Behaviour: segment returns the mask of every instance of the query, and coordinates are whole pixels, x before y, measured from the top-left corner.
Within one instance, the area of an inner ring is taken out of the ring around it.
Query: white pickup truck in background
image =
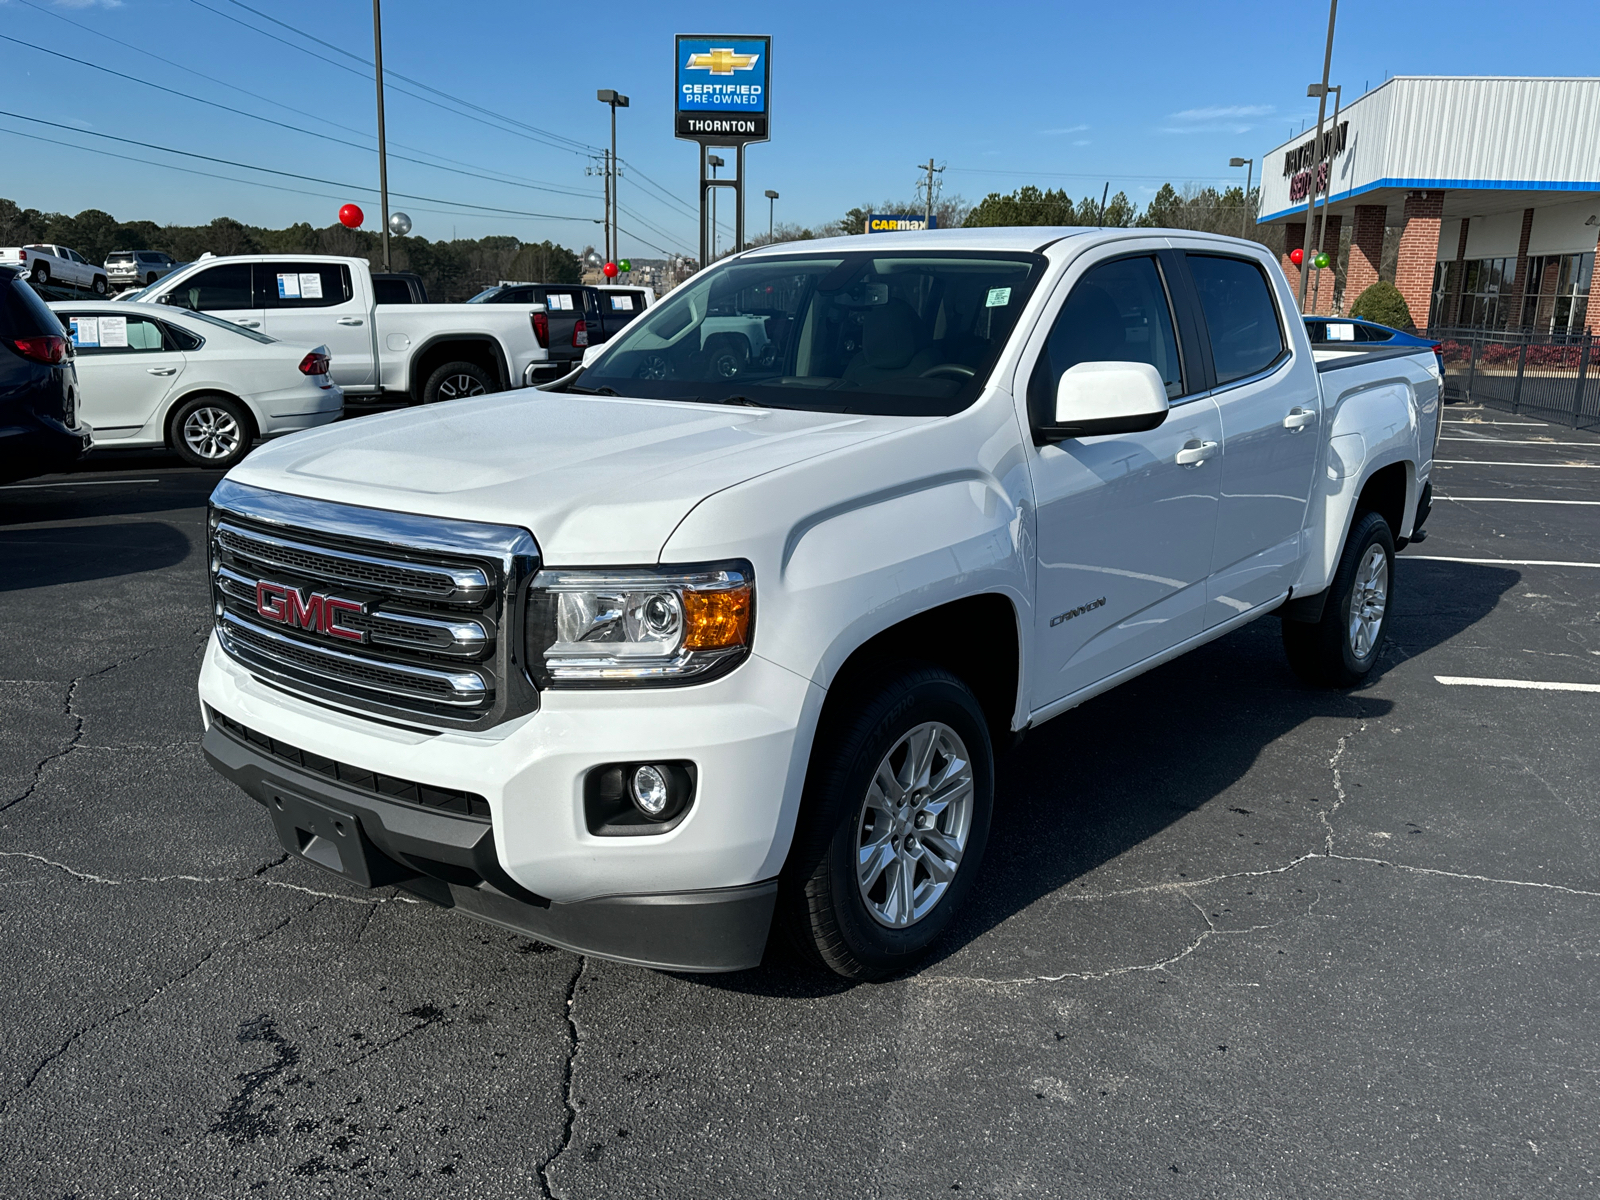
[[[1265,615],[1281,618],[1288,660],[1307,681],[1347,688],[1375,669],[1393,608],[1395,551],[1423,535],[1441,387],[1431,350],[1388,350],[1317,364],[1285,278],[1264,246],[1225,237],[1165,230],[981,229],[835,239],[754,249],[711,266],[632,322],[583,369],[526,403],[502,397],[315,430],[256,451],[215,489],[210,524],[214,628],[199,678],[208,759],[266,807],[284,848],[364,886],[395,886],[560,946],[659,968],[732,971],[760,962],[774,921],[806,957],[850,978],[876,978],[914,965],[976,887],[994,798],[996,756],[1025,732],[1126,680]],[[760,329],[761,346],[728,356],[728,313]]]
[[[17,267],[29,282],[39,286],[55,285],[85,289],[100,297],[106,295],[109,287],[106,270],[101,266],[91,263],[80,254],[64,246],[53,244],[34,244],[21,247],[0,248],[0,265]]]
[[[532,316],[542,305],[376,304],[370,268],[365,259],[314,255],[249,255],[203,258],[120,300],[170,305],[205,312],[289,343],[328,346],[333,379],[348,399],[403,395],[420,402],[449,400],[526,386],[558,377],[565,369],[538,340]]]

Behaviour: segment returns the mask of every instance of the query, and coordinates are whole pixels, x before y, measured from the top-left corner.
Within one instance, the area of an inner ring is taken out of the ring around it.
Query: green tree
[[[1080,212],[1063,190],[1042,191],[1033,185],[1027,185],[1008,195],[990,193],[966,217],[964,224],[968,228],[989,227],[1075,225],[1087,222],[1080,220]]]
[[[1350,311],[1351,316],[1375,322],[1379,324],[1408,331],[1414,331],[1415,327],[1408,305],[1397,287],[1391,282],[1381,280],[1367,288],[1356,300]]]
[[[548,240],[538,243],[522,245],[511,262],[508,278],[533,282],[575,284],[581,282],[582,264],[577,254]]]

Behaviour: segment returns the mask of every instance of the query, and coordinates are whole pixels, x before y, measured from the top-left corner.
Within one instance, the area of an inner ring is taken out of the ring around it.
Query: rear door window
[[[87,355],[130,354],[172,349],[164,337],[164,326],[149,318],[113,312],[69,313],[62,318],[68,327],[71,338],[79,353]]]
[[[1264,272],[1254,261],[1225,256],[1189,253],[1186,259],[1199,297],[1211,348],[1217,384],[1222,385],[1265,371],[1275,364],[1286,349],[1278,312]]]
[[[263,294],[262,306],[269,309],[293,309],[331,307],[344,303],[352,298],[353,292],[349,267],[343,263],[293,262],[258,263],[259,285]]]
[[[173,294],[174,301],[180,305],[202,312],[247,309],[252,307],[252,278],[251,263],[231,263],[208,268],[185,280]]]

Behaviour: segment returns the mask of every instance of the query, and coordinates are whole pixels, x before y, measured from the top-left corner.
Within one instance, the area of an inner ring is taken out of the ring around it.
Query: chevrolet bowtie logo
[[[731,76],[736,71],[744,71],[753,69],[759,58],[760,54],[737,54],[730,48],[712,48],[709,52],[690,54],[687,65],[688,69],[707,69],[711,75]]]

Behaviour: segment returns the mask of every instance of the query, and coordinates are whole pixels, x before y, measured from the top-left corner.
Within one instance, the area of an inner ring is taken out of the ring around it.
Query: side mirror
[[[1148,363],[1116,361],[1080,362],[1063,373],[1058,385],[1053,423],[1039,432],[1044,441],[1058,441],[1070,438],[1150,431],[1165,422],[1169,407],[1165,384],[1156,369]]]

